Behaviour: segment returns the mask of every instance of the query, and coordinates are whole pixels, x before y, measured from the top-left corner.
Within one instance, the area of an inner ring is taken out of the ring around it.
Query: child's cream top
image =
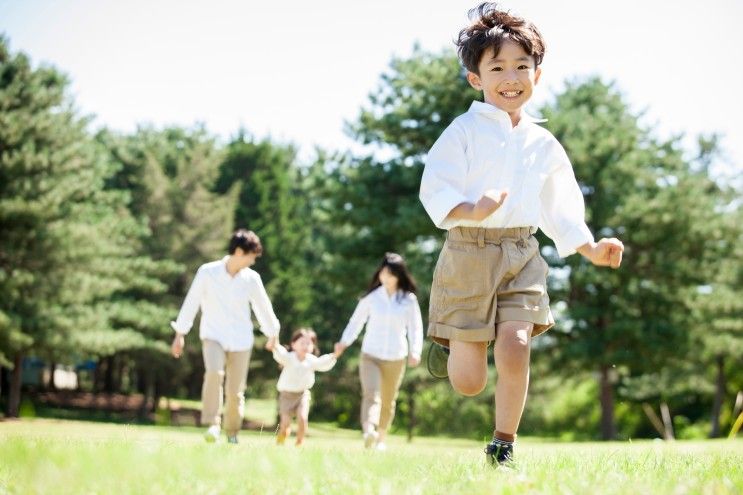
[[[276,345],[273,350],[273,356],[276,361],[283,366],[277,385],[277,390],[288,392],[302,392],[311,388],[314,384],[316,371],[328,371],[335,365],[336,361],[334,354],[326,354],[318,357],[312,354],[307,354],[303,360],[299,360],[295,352],[289,352],[284,346]]]
[[[574,253],[577,247],[592,241],[593,237],[585,222],[585,209],[582,193],[576,181],[571,164],[563,148],[551,133],[537,124],[538,120],[523,114],[518,126],[513,127],[507,113],[490,104],[474,101],[468,112],[456,118],[444,131],[428,153],[420,190],[420,200],[437,227],[447,230],[457,226],[497,228],[538,226],[554,241],[560,256],[564,257]],[[509,194],[501,207],[482,222],[470,220],[445,220],[451,209],[464,202],[475,204],[488,189],[507,190]]]

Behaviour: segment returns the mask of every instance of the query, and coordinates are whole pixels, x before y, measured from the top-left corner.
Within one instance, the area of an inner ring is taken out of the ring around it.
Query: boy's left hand
[[[417,367],[420,362],[420,358],[417,358],[411,355],[409,355],[408,358],[408,366],[411,367]]]
[[[590,260],[595,266],[609,266],[614,269],[618,268],[621,264],[624,247],[622,242],[615,238],[603,238],[596,243],[586,244],[577,250]]]

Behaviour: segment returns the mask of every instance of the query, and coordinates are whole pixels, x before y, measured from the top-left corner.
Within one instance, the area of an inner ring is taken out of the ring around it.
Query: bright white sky
[[[372,1],[336,0],[253,0],[231,1],[138,0],[116,1],[84,0],[0,0],[0,29],[10,40],[11,50],[27,52],[35,63],[51,63],[69,74],[76,102],[83,112],[96,115],[95,123],[126,131],[135,129],[138,123],[190,125],[202,121],[209,130],[228,139],[242,124],[255,135],[296,142],[307,155],[314,145],[343,150],[352,144],[343,133],[343,120],[353,120],[393,55],[408,55],[417,40],[426,50],[452,46],[451,40],[466,22],[466,12],[477,0],[376,0]],[[656,126],[660,136],[720,132],[729,158],[726,171],[743,170],[743,56],[740,51],[743,44],[743,0],[674,1],[648,0],[601,1],[593,0],[508,0],[500,4],[534,21],[545,36],[547,49],[542,80],[533,102],[544,102],[567,78],[597,74],[616,81],[635,110],[647,109],[646,123]]]

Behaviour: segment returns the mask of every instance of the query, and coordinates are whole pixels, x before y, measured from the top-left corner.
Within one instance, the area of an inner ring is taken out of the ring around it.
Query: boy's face
[[[478,68],[479,74],[468,72],[467,77],[468,81],[473,88],[483,92],[484,101],[508,113],[515,125],[520,118],[522,108],[532,96],[533,88],[538,82],[541,72],[541,68],[535,68],[535,61],[518,43],[505,39],[496,57],[492,47],[488,48],[482,55]]]

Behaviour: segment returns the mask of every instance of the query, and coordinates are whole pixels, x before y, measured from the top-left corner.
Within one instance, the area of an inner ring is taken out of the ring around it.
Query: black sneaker
[[[432,376],[439,379],[444,379],[448,377],[448,360],[450,352],[449,348],[441,345],[435,342],[432,342],[428,350],[427,357],[427,369]]]
[[[491,465],[496,466],[511,463],[513,460],[513,443],[503,442],[496,439],[493,439],[490,443],[486,445],[484,452],[486,453],[486,459]]]

